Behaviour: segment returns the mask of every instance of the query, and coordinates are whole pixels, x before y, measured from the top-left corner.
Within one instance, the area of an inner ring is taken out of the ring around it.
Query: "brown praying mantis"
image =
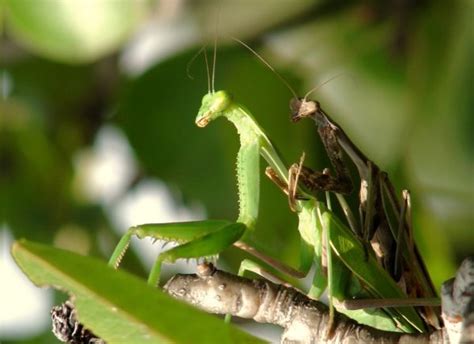
[[[312,170],[302,165],[290,167],[290,172],[293,176],[290,180],[301,180],[305,187],[313,192],[324,191],[335,193],[354,233],[370,246],[380,264],[404,290],[405,294],[412,298],[418,298],[419,304],[423,304],[422,299],[426,299],[428,305],[436,303],[436,292],[413,238],[411,224],[411,205],[410,194],[406,189],[402,193],[402,205],[398,200],[395,189],[386,172],[382,171],[379,167],[364,155],[345,133],[339,125],[328,116],[317,101],[306,100],[310,92],[303,98],[293,98],[290,102],[291,116],[292,122],[297,122],[303,118],[310,118],[314,120],[319,134],[335,172],[335,176],[331,176],[327,169],[322,172]],[[356,222],[352,214],[348,212],[347,204],[341,194],[347,194],[352,191],[353,186],[348,169],[343,160],[343,153],[347,154],[357,168],[361,182],[359,197],[360,202],[359,207],[360,226]],[[439,328],[439,311],[426,305],[420,312],[427,323],[435,328]],[[388,300],[382,300],[378,302],[360,301],[345,301],[345,306],[351,308],[388,305]],[[296,192],[294,186],[289,190],[290,204],[294,204]],[[394,306],[400,303],[393,299]]]

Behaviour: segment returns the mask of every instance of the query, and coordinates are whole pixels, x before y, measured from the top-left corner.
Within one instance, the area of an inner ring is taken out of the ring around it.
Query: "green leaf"
[[[88,257],[82,256],[66,251],[20,239],[12,246],[12,254],[17,263],[35,284],[41,286],[48,285],[68,292],[74,296],[74,301],[78,314],[79,321],[109,343],[160,343],[164,342],[185,343],[207,343],[211,342],[228,343],[244,342],[249,343],[260,343],[260,340],[233,327],[214,317],[170,297],[158,289],[153,288],[141,280],[123,271],[110,269],[104,262]]]
[[[81,1],[57,0],[39,0],[33,4],[30,0],[7,0],[5,4],[7,19],[7,28],[21,43],[39,54],[58,60],[72,63],[89,62],[110,53],[125,41],[144,13],[146,1],[142,0],[100,1],[91,0]]]

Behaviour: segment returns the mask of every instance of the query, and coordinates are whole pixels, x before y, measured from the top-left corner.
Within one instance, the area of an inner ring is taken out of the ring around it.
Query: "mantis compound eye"
[[[224,91],[218,91],[212,96],[210,107],[211,111],[216,113],[219,112],[225,111],[232,101],[232,97],[231,96],[228,92]]]

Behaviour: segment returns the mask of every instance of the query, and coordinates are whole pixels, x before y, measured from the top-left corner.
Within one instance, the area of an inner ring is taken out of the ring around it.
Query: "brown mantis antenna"
[[[285,78],[282,77],[268,62],[253,49],[248,45],[239,39],[235,37],[231,36],[229,36],[230,38],[239,43],[245,47],[250,51],[275,74],[276,74],[279,79],[284,83],[291,92],[295,98],[298,98],[297,94]]]
[[[346,74],[346,72],[342,72],[338,74],[337,74],[334,76],[316,86],[312,89],[306,93],[303,99],[306,101],[308,96],[312,93],[314,92],[326,84],[335,79],[345,74]]]
[[[268,62],[253,49],[247,44],[241,40],[235,37],[229,35],[230,38],[239,43],[249,50],[277,76],[285,85],[290,90],[293,95],[295,99],[299,99],[297,94],[286,79],[281,76]],[[347,73],[346,72],[342,72],[330,78],[307,92],[303,99],[306,101],[308,96],[315,91],[324,85],[333,80]]]

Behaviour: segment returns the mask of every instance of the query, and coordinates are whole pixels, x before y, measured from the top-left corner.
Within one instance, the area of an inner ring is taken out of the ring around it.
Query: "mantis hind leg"
[[[215,256],[230,246],[241,238],[247,228],[243,223],[231,223],[215,231],[195,239],[184,244],[173,248],[159,255],[153,266],[148,279],[148,284],[155,286],[158,284],[161,270],[162,263],[167,262],[171,263],[181,258],[197,258]]]

